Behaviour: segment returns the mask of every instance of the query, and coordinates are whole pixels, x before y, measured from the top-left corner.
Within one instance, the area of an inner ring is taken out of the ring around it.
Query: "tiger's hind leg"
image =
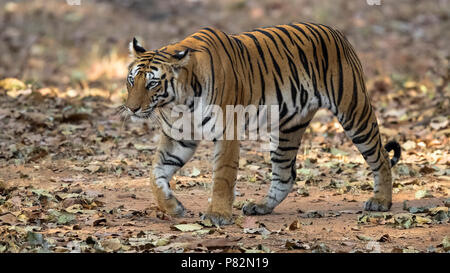
[[[353,111],[340,112],[337,116],[347,135],[356,146],[372,170],[374,178],[374,196],[364,203],[364,209],[370,211],[388,211],[392,204],[392,183],[391,168],[398,160],[400,156],[400,149],[397,142],[395,149],[397,157],[391,161],[385,148],[383,147],[376,118],[367,96],[364,95],[364,99],[360,102],[359,107],[352,107]]]
[[[283,201],[290,192],[296,177],[296,157],[302,136],[309,122],[308,122],[294,126],[288,129],[281,129],[279,135],[278,147],[273,151],[271,151],[272,171],[272,180],[270,188],[265,198],[257,203],[250,203],[245,205],[242,210],[245,215],[262,215],[271,213],[275,207]]]
[[[381,144],[381,140],[380,139],[376,145],[375,143],[376,150],[375,154],[380,154],[380,159],[376,163],[366,158],[366,162],[368,162],[373,172],[374,178],[374,196],[365,202],[364,206],[364,210],[369,211],[387,211],[391,208],[392,202],[392,181],[391,170],[389,162],[387,153]]]
[[[187,161],[192,157],[198,145],[198,141],[177,141],[162,133],[158,149],[153,162],[153,169],[150,176],[150,182],[154,196],[160,209],[173,216],[183,216],[185,211],[183,206],[174,195],[170,188],[169,183],[174,173],[184,166]]]

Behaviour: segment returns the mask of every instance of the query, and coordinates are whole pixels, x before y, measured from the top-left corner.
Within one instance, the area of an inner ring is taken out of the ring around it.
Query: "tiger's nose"
[[[128,108],[134,113],[135,113],[141,109],[140,105],[139,107],[132,109],[133,108]]]

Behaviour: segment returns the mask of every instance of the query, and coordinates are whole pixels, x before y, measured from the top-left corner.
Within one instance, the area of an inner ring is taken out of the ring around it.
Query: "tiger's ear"
[[[132,41],[130,42],[129,46],[130,56],[136,58],[143,54],[143,53],[147,51],[141,46],[135,37],[134,37]]]
[[[181,66],[185,66],[189,61],[191,53],[194,50],[187,48],[181,51],[177,51],[172,57],[173,58],[172,63],[175,65]]]
[[[187,47],[186,49],[179,51],[172,55],[171,66],[175,74],[178,75],[178,74],[181,69],[182,68],[188,64],[191,56],[192,52],[196,51]]]

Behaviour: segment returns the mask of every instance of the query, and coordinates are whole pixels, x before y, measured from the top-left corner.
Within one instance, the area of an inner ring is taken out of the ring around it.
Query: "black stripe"
[[[253,34],[249,33],[244,33],[243,35],[250,37],[253,41],[256,47],[264,65],[265,71],[268,71],[267,65],[265,60],[265,56],[260,44],[260,43],[256,37]]]
[[[299,124],[287,129],[283,129],[279,130],[284,134],[287,134],[298,131],[299,130],[303,128],[306,128],[309,124],[310,121],[307,122],[302,124]]]
[[[279,54],[280,54],[280,56],[282,55],[279,48],[277,43],[274,37],[268,32],[264,30],[260,29],[257,29],[254,31],[262,33],[264,35],[270,39],[275,45]]]
[[[302,84],[300,86],[300,101],[302,109],[305,107],[308,99],[308,93],[305,88],[304,88]]]

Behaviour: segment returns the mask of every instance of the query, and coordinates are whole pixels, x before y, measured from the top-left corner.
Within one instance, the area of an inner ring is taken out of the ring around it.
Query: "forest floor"
[[[341,12],[360,10],[376,27],[367,26],[358,15],[348,19],[366,33],[340,19],[339,23],[359,52],[366,71],[368,89],[380,124],[383,141],[395,139],[402,145],[402,159],[393,169],[393,207],[388,213],[362,212],[363,202],[372,195],[373,177],[362,157],[345,135],[337,120],[328,111],[319,111],[306,132],[297,159],[297,180],[291,193],[269,216],[244,216],[240,210],[247,201],[262,199],[270,184],[271,168],[267,153],[261,151],[259,142],[243,141],[241,146],[233,225],[216,227],[199,219],[206,209],[210,192],[212,172],[211,159],[212,143],[203,142],[193,158],[170,182],[175,194],[188,210],[184,218],[173,218],[158,210],[153,199],[148,178],[158,141],[158,129],[148,122],[124,122],[114,113],[126,95],[124,87],[127,60],[126,53],[126,37],[113,36],[131,32],[114,18],[105,16],[120,11],[131,25],[146,16],[154,16],[138,26],[137,34],[148,35],[152,30],[162,34],[151,43],[158,46],[191,32],[189,22],[214,23],[226,28],[226,22],[235,19],[228,31],[248,30],[252,24],[235,18],[248,13],[253,21],[280,22],[284,14],[290,19],[289,6],[279,1],[256,2],[232,1],[225,7],[216,7],[208,1],[198,1],[200,7],[193,9],[186,3],[186,14],[181,21],[172,22],[178,14],[173,5],[158,3],[161,13],[154,15],[139,7],[140,1],[123,1],[138,4],[128,7],[98,1],[75,8],[58,4],[44,9],[41,4],[7,4],[0,6],[0,38],[7,42],[0,47],[18,60],[19,65],[3,53],[0,76],[0,252],[329,252],[445,252],[450,250],[450,166],[449,119],[448,50],[435,25],[449,20],[425,4],[394,7],[382,4],[380,12],[342,2]],[[304,11],[306,19],[333,24],[333,13],[326,19],[320,15],[332,9],[319,10],[315,1],[298,1],[313,7]],[[99,33],[86,34],[86,30],[104,29],[109,38],[86,50],[82,45],[95,41]],[[432,40],[436,54],[429,58],[414,58],[428,52],[427,45]],[[90,11],[108,21],[104,25],[88,17]],[[369,37],[376,41],[381,27],[386,41],[371,43]],[[65,19],[60,30],[52,17]],[[15,45],[18,40],[25,43],[25,53]],[[211,12],[211,16],[198,18],[198,12]],[[119,45],[112,49],[103,44],[108,41]],[[173,22],[178,32],[165,27]],[[394,9],[396,16],[383,20]],[[412,33],[422,33],[425,37],[414,38]],[[34,35],[44,31],[43,38]],[[79,59],[90,60],[78,64]],[[424,17],[413,17],[418,12]]]

